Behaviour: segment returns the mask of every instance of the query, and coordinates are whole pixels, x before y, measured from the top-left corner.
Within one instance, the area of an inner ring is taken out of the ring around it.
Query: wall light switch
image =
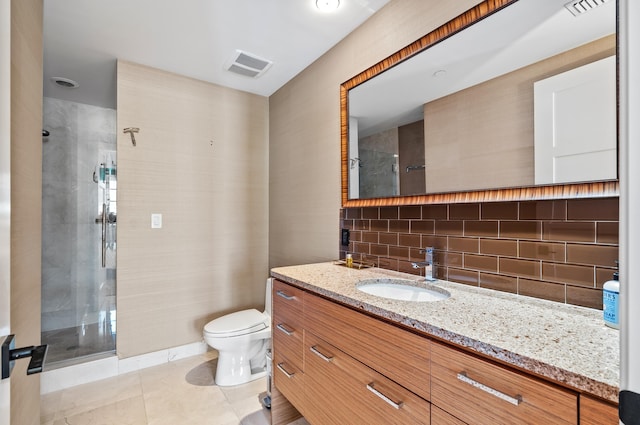
[[[153,229],[157,229],[162,228],[162,214],[153,213],[152,215],[151,213],[151,228]]]

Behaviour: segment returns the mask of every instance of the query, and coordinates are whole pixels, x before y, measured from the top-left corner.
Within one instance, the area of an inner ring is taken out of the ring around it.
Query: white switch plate
[[[152,215],[151,213],[151,228],[156,229],[162,228],[162,214],[153,213]]]

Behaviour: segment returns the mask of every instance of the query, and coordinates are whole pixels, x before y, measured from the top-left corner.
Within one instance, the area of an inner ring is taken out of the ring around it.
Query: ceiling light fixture
[[[335,10],[339,7],[340,3],[340,0],[316,0],[316,6],[319,10],[327,12]]]

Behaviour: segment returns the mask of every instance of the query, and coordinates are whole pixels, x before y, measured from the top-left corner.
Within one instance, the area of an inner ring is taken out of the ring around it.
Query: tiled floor
[[[43,395],[41,401],[41,424],[50,425],[186,425],[190,424],[205,425],[269,425],[269,411],[261,407],[258,396],[266,390],[266,378],[235,387],[216,387],[214,381],[216,360],[213,351],[203,354],[107,379]],[[302,420],[295,425],[307,424]]]

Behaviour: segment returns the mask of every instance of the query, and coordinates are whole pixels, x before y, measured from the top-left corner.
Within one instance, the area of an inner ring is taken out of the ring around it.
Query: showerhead
[[[47,137],[51,134],[50,133],[48,130],[44,130],[43,128],[42,133],[42,137]]]

